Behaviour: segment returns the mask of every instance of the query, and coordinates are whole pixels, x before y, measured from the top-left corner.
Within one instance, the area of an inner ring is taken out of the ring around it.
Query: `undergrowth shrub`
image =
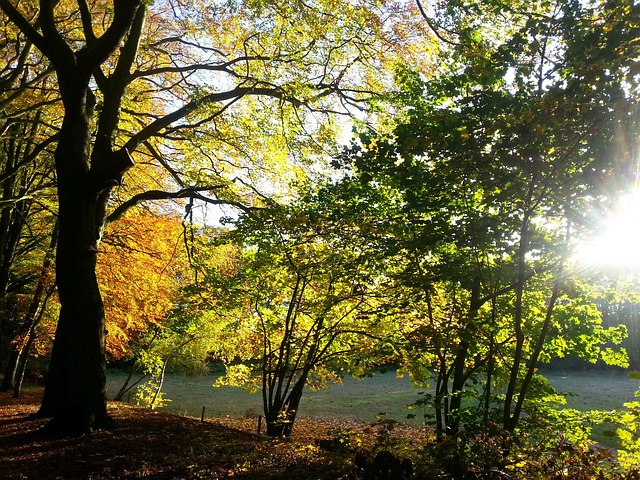
[[[137,387],[135,395],[135,400],[137,405],[153,409],[160,408],[166,405],[172,401],[164,396],[164,392],[159,391],[160,384],[157,379],[152,378],[152,379]]]
[[[439,442],[431,433],[425,434],[424,441],[419,445],[398,431],[399,425],[383,418],[373,427],[374,442],[369,444],[360,441],[352,450],[352,467],[349,480],[431,480],[440,479],[463,480],[640,480],[640,470],[618,462],[615,453],[611,448],[597,444],[587,439],[588,428],[583,425],[569,436],[560,432],[556,427],[576,425],[581,417],[572,411],[554,418],[547,419],[537,415],[526,418],[521,429],[512,433],[502,429],[498,423],[489,422],[471,431],[465,430],[455,437],[446,437]],[[351,436],[336,436],[341,445],[351,445]]]

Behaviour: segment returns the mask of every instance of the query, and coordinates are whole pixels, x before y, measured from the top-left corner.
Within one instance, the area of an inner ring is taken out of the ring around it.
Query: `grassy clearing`
[[[388,418],[400,421],[407,421],[406,417],[409,411],[406,407],[418,398],[417,393],[408,378],[398,378],[391,372],[360,380],[346,376],[342,384],[331,385],[328,389],[315,391],[307,390],[302,398],[300,413],[301,417],[332,418],[348,420],[375,421],[375,416],[382,412],[386,413]],[[219,375],[212,375],[201,377],[183,377],[168,375],[163,390],[166,397],[172,401],[161,410],[184,415],[199,417],[204,405],[207,418],[239,417],[249,415],[259,415],[262,411],[262,398],[260,393],[251,394],[234,387],[211,387]],[[108,392],[112,397],[125,380],[125,375],[119,372],[110,372],[108,379]],[[417,424],[419,420],[412,420]]]
[[[332,418],[348,420],[375,421],[375,416],[382,412],[392,419],[420,425],[422,412],[406,408],[420,397],[407,378],[397,378],[392,371],[361,380],[345,377],[343,385],[331,385],[328,389],[316,391],[306,390],[301,403],[300,412],[301,417]],[[262,412],[261,394],[250,394],[238,388],[230,387],[213,388],[217,375],[201,377],[183,377],[168,375],[163,390],[171,402],[163,410],[184,415],[199,417],[204,405],[207,418],[239,417],[249,415],[257,415]],[[638,388],[638,382],[627,378],[625,372],[553,371],[543,372],[557,390],[567,394],[567,407],[584,411],[598,409],[604,410],[621,409],[624,403],[634,400],[634,395]],[[109,392],[113,395],[124,382],[124,374],[112,371],[109,376]],[[409,413],[418,414],[412,421],[406,418]]]
[[[640,385],[637,381],[628,378],[625,371],[620,370],[603,372],[575,371],[541,372],[559,392],[567,394],[567,406],[581,411],[594,410],[609,410],[622,408],[625,402],[633,401]]]

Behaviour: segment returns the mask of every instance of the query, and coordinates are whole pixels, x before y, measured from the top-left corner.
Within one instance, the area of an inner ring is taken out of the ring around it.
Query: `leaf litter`
[[[332,479],[349,478],[352,467],[352,451],[340,448],[339,442],[348,436],[355,440],[351,446],[365,448],[373,444],[379,436],[379,430],[366,423],[331,419],[298,419],[292,440],[274,439],[257,434],[257,416],[204,420],[153,411],[125,403],[109,402],[109,413],[117,421],[117,427],[111,430],[99,430],[90,435],[68,438],[46,438],[39,432],[48,420],[31,417],[38,409],[41,396],[40,392],[25,392],[21,399],[14,399],[8,394],[0,393],[0,477],[4,480],[72,480],[76,479],[97,480],[141,479],[168,480],[225,479],[233,478],[252,479]],[[424,432],[417,428],[405,427],[398,432],[405,438],[413,436],[417,444],[423,440]]]

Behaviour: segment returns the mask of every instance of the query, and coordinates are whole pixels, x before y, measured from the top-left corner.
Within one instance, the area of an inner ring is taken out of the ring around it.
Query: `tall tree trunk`
[[[487,364],[487,373],[484,402],[484,415],[483,419],[486,424],[489,420],[489,415],[491,399],[493,378],[493,374],[495,363],[495,337],[493,331],[490,331],[489,348]],[[495,295],[492,299],[492,305],[491,324],[496,325],[497,309],[497,301]]]
[[[94,428],[112,425],[106,410],[106,383],[105,316],[95,271],[97,251],[96,224],[95,214],[97,205],[96,192],[86,188],[77,188],[77,185],[86,185],[88,179],[80,177],[73,190],[59,181],[60,208],[59,213],[60,231],[56,265],[57,283],[61,308],[40,415],[52,417],[51,428],[76,433],[90,432]]]
[[[61,308],[40,414],[51,418],[50,429],[76,434],[90,432],[93,428],[109,426],[111,422],[106,409],[106,379],[105,322],[104,309],[95,272],[101,218],[97,219],[99,187],[89,171],[90,126],[94,100],[92,94],[86,86],[76,97],[65,102],[65,115],[55,155],[58,184],[59,210],[59,233],[56,260],[56,277]],[[59,74],[59,81],[62,87],[63,79]]]
[[[106,369],[104,308],[95,272],[98,240],[105,220],[105,209],[111,187],[119,183],[123,174],[133,163],[125,149],[115,152],[113,143],[124,90],[138,50],[139,34],[144,23],[144,6],[142,0],[122,0],[112,2],[112,22],[99,37],[93,30],[89,11],[81,12],[85,45],[79,50],[60,33],[55,10],[59,2],[41,2],[35,26],[9,0],[0,0],[0,9],[48,59],[56,72],[64,113],[55,154],[55,165],[58,184],[58,201],[59,237],[56,261],[57,284],[61,308],[40,415],[52,417],[49,428],[67,433],[82,433],[111,424],[106,409]],[[96,83],[102,84],[104,106],[110,113],[100,116],[95,146],[91,152],[95,99],[90,86]],[[116,69],[113,73],[119,88],[111,89],[114,85],[101,68],[118,49]],[[128,34],[135,23],[134,35]]]
[[[517,425],[520,417],[525,398],[532,380],[534,374],[537,368],[537,364],[539,356],[542,351],[551,323],[556,303],[560,295],[561,281],[559,278],[555,283],[553,289],[552,294],[548,302],[546,314],[540,333],[530,359],[526,375],[522,382],[512,416],[507,427],[508,431],[513,431]]]
[[[518,265],[518,274],[515,292],[516,294],[514,308],[514,331],[516,343],[514,348],[513,361],[511,368],[510,376],[505,395],[503,418],[503,427],[507,430],[513,430],[511,413],[517,388],[517,383],[523,358],[524,347],[525,339],[523,325],[523,299],[526,280],[526,257],[529,247],[529,226],[530,212],[527,211],[524,216],[520,234],[520,240],[517,257]]]

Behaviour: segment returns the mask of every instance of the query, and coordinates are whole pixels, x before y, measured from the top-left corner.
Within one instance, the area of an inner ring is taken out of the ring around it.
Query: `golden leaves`
[[[187,265],[186,255],[182,248],[182,227],[179,219],[173,216],[137,213],[126,217],[115,223],[105,236],[98,259],[97,270],[103,293],[107,323],[107,349],[113,360],[128,355],[131,343],[135,341],[151,326],[162,322],[174,305],[180,284],[180,278],[184,276]]]

